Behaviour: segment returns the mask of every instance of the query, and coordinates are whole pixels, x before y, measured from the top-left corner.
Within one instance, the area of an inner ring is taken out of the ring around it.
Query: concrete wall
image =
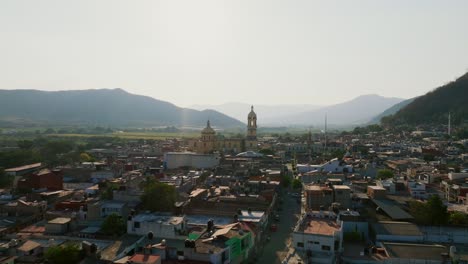
[[[296,250],[311,250],[317,252],[323,252],[330,253],[335,251],[335,240],[340,240],[334,236],[325,236],[313,234],[308,234],[300,232],[294,232],[292,235],[292,244]],[[322,249],[322,246],[330,246],[330,251]],[[298,247],[298,243],[303,243],[305,247]]]

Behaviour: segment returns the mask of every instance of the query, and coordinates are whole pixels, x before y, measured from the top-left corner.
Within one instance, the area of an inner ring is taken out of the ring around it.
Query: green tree
[[[5,173],[4,169],[0,167],[0,188],[7,188],[12,186],[14,180],[14,176],[8,175]]]
[[[28,150],[33,148],[34,146],[34,142],[30,140],[21,140],[17,142],[18,147],[21,149]]]
[[[449,215],[447,211],[447,207],[443,203],[442,199],[437,195],[432,195],[425,204],[418,201],[413,201],[409,203],[409,208],[411,215],[415,218],[415,222],[419,224],[430,225],[443,225],[447,224],[449,219]]]
[[[113,198],[113,191],[119,188],[113,185],[108,185],[110,186],[106,186],[102,192],[100,194],[100,198],[103,200],[112,200]]]
[[[264,155],[275,155],[275,152],[273,150],[269,149],[262,149],[258,152]]]
[[[45,259],[50,263],[55,264],[62,264],[77,263],[81,260],[83,255],[78,245],[76,244],[66,244],[68,245],[60,246],[52,246],[48,248],[44,255]]]
[[[302,188],[302,182],[298,179],[294,179],[292,182],[292,186],[294,189],[298,189]]]
[[[378,170],[377,175],[377,179],[382,179],[382,180],[390,178],[393,178],[394,176],[394,174],[392,170],[386,169],[380,169],[382,170]]]
[[[146,210],[155,211],[173,211],[176,199],[176,191],[174,186],[163,183],[157,181],[152,178],[147,178],[147,180],[142,183],[143,190],[143,194],[141,198],[142,203],[142,207]]]
[[[122,217],[116,214],[112,214],[108,216],[107,216],[101,226],[101,230],[105,235],[119,236],[125,233],[126,231],[126,224]]]
[[[447,211],[447,206],[444,205],[442,199],[437,195],[433,195],[428,199],[427,204],[427,209],[430,213],[431,220],[432,224],[438,225],[442,225],[447,224],[449,217],[449,215]]]
[[[291,178],[287,175],[283,175],[281,178],[280,182],[282,186],[286,188],[290,186],[291,184]]]
[[[460,226],[464,225],[468,225],[468,218],[466,214],[462,212],[454,211],[456,212],[452,212],[449,217],[449,223],[453,225],[457,225]]]
[[[84,152],[80,154],[80,161],[83,162],[89,162],[94,161],[94,158],[90,155],[87,153]]]

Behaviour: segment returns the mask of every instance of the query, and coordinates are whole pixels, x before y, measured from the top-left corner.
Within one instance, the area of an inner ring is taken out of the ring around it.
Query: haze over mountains
[[[401,98],[392,98],[375,95],[362,95],[348,101],[338,104],[328,106],[308,105],[259,105],[254,107],[258,115],[258,123],[265,126],[286,126],[290,125],[305,126],[315,126],[324,124],[325,115],[327,115],[329,125],[347,126],[363,124],[369,122],[375,117],[394,105],[405,100]],[[238,103],[230,103],[219,105],[194,105],[193,107],[200,110],[205,109],[211,109],[222,112],[230,116],[237,118],[242,121],[245,119],[245,109],[250,105]]]
[[[112,126],[188,126],[201,127],[206,124],[207,119],[211,120],[214,126],[226,128],[245,126],[240,121],[213,110],[200,111],[178,107],[170,103],[145,96],[131,94],[121,89],[96,89],[92,90],[75,90],[51,92],[32,90],[0,90],[0,122],[4,125],[26,125],[30,124],[43,125],[89,125]]]
[[[254,110],[260,118],[259,119],[259,123],[269,125],[282,124],[281,120],[285,120],[288,116],[318,109],[322,106],[314,105],[301,104],[269,105],[258,105],[254,104]],[[243,122],[246,122],[247,114],[250,109],[251,105],[244,103],[230,102],[232,103],[228,103],[217,105],[193,105],[189,107],[198,110],[212,109],[218,111],[227,115],[235,118]]]
[[[250,104],[240,103],[229,103],[218,105],[193,105],[197,110],[179,107],[171,103],[144,96],[131,94],[121,89],[94,89],[92,90],[75,90],[52,92],[33,90],[0,90],[0,125],[74,125],[131,126],[145,127],[158,126],[203,127],[209,118],[214,127],[223,128],[234,128],[245,127],[246,117],[250,109]],[[272,105],[254,105],[260,126],[323,126],[326,114],[329,125],[343,127],[378,123],[381,119],[385,124],[433,122],[443,122],[450,111],[455,121],[459,121],[468,115],[466,99],[468,98],[468,73],[457,79],[457,80],[419,97],[408,99],[385,97],[373,94],[360,96],[345,102],[328,106],[298,104]]]

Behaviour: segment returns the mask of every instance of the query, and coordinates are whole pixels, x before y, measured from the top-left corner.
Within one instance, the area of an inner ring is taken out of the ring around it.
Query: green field
[[[116,137],[126,139],[144,139],[163,140],[171,138],[183,138],[185,139],[190,138],[194,138],[199,137],[200,133],[198,132],[173,132],[175,133],[167,132],[112,132],[114,133],[100,134],[47,134],[44,136],[55,137],[60,137],[64,138],[71,137],[79,137],[83,138],[96,137]]]

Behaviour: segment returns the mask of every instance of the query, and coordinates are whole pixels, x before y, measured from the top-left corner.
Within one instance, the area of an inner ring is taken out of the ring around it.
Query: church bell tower
[[[256,134],[257,126],[257,118],[256,114],[253,109],[253,106],[251,106],[251,110],[249,114],[248,115],[247,134],[247,140],[256,140],[257,138]]]

